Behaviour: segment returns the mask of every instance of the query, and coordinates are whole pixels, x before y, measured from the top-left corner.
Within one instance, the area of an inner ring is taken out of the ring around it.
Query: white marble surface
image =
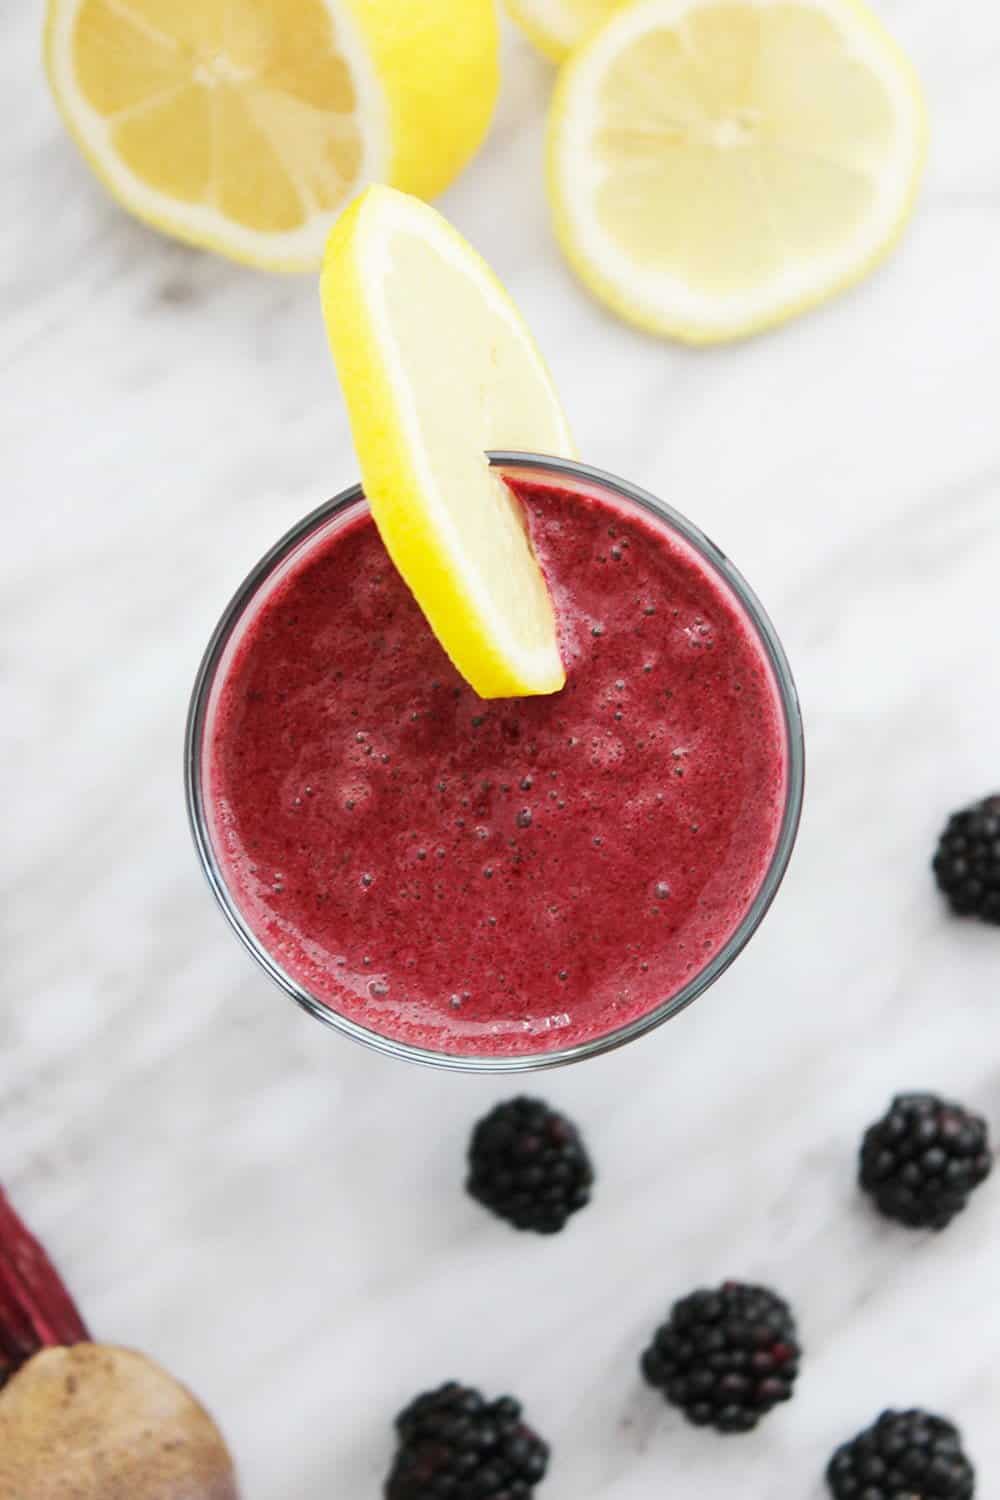
[[[932,0],[878,0],[927,82],[934,150],[916,222],[890,266],[858,291],[785,331],[728,351],[690,353],[639,337],[591,305],[562,266],[547,229],[539,166],[548,69],[511,40],[502,106],[488,146],[444,204],[510,283],[550,357],[585,456],[660,491],[705,525],[757,585],[788,645],[807,712],[811,779],[800,845],[780,900],[751,949],[710,995],[651,1040],[541,1082],[586,1128],[601,1170],[595,1205],[555,1242],[526,1241],[488,1218],[461,1194],[462,1151],[470,1121],[510,1086],[407,1069],[328,1035],[266,984],[227,933],[196,868],[181,807],[180,740],[188,690],[202,645],[227,595],[264,548],[301,513],[354,476],[346,426],[330,369],[312,280],[267,279],[168,244],[122,216],[90,179],[61,131],[38,68],[39,6],[8,3],[0,17],[2,220],[3,544],[0,550],[3,812],[0,1075],[0,1175],[57,1255],[97,1331],[156,1353],[210,1401],[237,1451],[248,1500],[377,1496],[388,1455],[388,1418],[409,1393],[451,1373],[521,1395],[557,1450],[545,1500],[814,1496],[827,1451],[888,1403],[926,1403],[958,1418],[981,1471],[980,1495],[1000,1493],[1000,1180],[940,1239],[882,1225],[857,1201],[851,1176],[859,1131],[899,1086],[934,1086],[982,1108],[1000,1129],[1000,933],[947,920],[925,868],[939,822],[951,806],[1000,784],[996,659],[1000,610],[1000,12],[983,0],[954,9]],[[691,1430],[639,1388],[634,1356],[672,1297],[725,1273],[770,1280],[796,1302],[808,1352],[797,1400],[750,1438],[725,1442]]]

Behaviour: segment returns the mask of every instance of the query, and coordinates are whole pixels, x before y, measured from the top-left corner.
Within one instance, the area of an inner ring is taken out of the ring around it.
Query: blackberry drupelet
[[[976,916],[989,923],[1000,924],[1000,795],[993,795],[952,815],[940,837],[932,865],[937,883],[955,914]]]
[[[962,1450],[960,1434],[950,1422],[916,1409],[902,1412],[885,1411],[875,1424],[838,1449],[827,1467],[827,1481],[835,1500],[973,1500],[975,1480],[973,1467]]]
[[[792,1396],[801,1356],[793,1315],[786,1302],[768,1289],[729,1281],[716,1290],[698,1290],[674,1304],[668,1321],[658,1328],[640,1363],[646,1382],[662,1391],[665,1400],[681,1408],[692,1423],[726,1433],[749,1432],[769,1410]]]
[[[960,1106],[928,1093],[912,1093],[896,1096],[886,1116],[867,1129],[860,1154],[860,1186],[872,1196],[881,1213],[913,1228],[944,1229],[966,1206],[970,1193],[990,1175],[992,1160],[986,1123]]]
[[[589,1202],[594,1178],[593,1167],[576,1126],[540,1100],[519,1097],[494,1107],[474,1128],[468,1150],[469,1171],[466,1186],[472,1197],[519,1229],[551,1234],[561,1231],[570,1217]]]
[[[508,1396],[488,1403],[477,1390],[452,1382],[419,1396],[396,1417],[399,1448],[385,1485],[386,1500],[532,1500],[535,1485],[546,1475],[550,1448],[522,1420],[520,1403]]]

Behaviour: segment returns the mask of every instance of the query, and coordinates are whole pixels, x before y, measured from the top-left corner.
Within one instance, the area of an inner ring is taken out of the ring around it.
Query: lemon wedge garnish
[[[174,0],[49,0],[45,41],[46,68],[60,110],[83,155],[123,207],[170,235],[264,269],[294,270],[318,268],[329,227],[363,182],[384,179],[427,197],[442,191],[477,148],[489,123],[498,87],[498,33],[492,0]]]
[[[562,61],[585,37],[598,24],[622,4],[624,0],[506,0],[507,8],[515,23],[544,55],[557,62]]]
[[[572,265],[589,288],[622,316],[646,329],[701,344],[752,334],[821,302],[867,273],[896,243],[912,207],[925,153],[925,115],[919,85],[910,64],[880,23],[859,0],[639,0],[611,16],[566,63],[557,85],[550,122],[550,186],[557,234]]]
[[[565,683],[554,614],[544,578],[532,551],[519,505],[485,455],[489,450],[510,449],[569,455],[573,445],[545,363],[512,300],[484,261],[441,215],[422,201],[386,187],[371,187],[347,210],[330,235],[321,282],[322,302],[330,343],[346,402],[365,490],[387,549],[445,650],[463,676],[484,699],[555,692]]]

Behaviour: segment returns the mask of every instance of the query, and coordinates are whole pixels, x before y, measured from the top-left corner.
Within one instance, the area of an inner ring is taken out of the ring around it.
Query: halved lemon
[[[904,54],[860,0],[637,0],[611,17],[570,60],[559,77],[549,127],[550,188],[557,235],[572,265],[593,293],[637,326],[694,343],[709,343],[756,333],[822,301],[865,275],[893,247],[911,211],[925,155],[926,123],[919,82]]]
[[[498,86],[498,29],[491,0],[115,0],[49,0],[45,42],[46,66],[59,108],[82,153],[116,198],[137,216],[171,235],[259,267],[284,271],[318,267],[330,224],[361,183],[382,178],[429,197],[444,189],[480,144],[491,117]]]
[[[507,7],[515,23],[544,55],[557,62],[561,61],[603,20],[625,0],[506,0]]]
[[[515,305],[484,261],[438,212],[421,201],[385,187],[371,187],[347,210],[330,235],[321,282],[322,302],[330,343],[346,402],[365,490],[387,549],[445,650],[464,677],[484,699],[555,692],[565,683],[553,608],[517,503],[485,456],[490,449],[510,449],[569,455],[573,444],[545,363]]]

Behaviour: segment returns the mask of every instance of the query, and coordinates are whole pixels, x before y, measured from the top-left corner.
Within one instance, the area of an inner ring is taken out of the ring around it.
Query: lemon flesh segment
[[[869,271],[893,246],[911,210],[926,151],[926,123],[919,85],[907,60],[860,0],[639,0],[601,28],[563,70],[554,99],[549,136],[550,184],[556,230],[567,257],[593,292],[629,320],[647,329],[701,344],[751,334],[822,301]]]
[[[492,0],[394,0],[390,7],[363,0],[49,0],[45,47],[47,68],[57,103],[84,156],[123,206],[166,233],[265,269],[298,270],[319,267],[327,232],[342,207],[365,181],[382,177],[429,193],[443,189],[479,145],[491,116],[498,80],[498,39]],[[464,85],[455,101],[455,79]]]
[[[599,24],[627,0],[506,0],[508,10],[515,23],[543,55],[556,62],[561,62]]]
[[[571,455],[569,430],[544,362],[511,299],[483,260],[436,211],[415,198],[385,187],[372,187],[347,210],[330,235],[320,288],[330,344],[346,401],[364,487],[384,543],[440,642],[462,675],[483,699],[556,692],[565,682],[552,601],[528,539],[520,507],[485,455],[491,449]]]

